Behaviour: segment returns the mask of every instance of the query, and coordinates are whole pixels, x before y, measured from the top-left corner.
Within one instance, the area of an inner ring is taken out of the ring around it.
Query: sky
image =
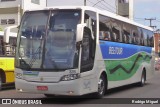
[[[135,21],[141,24],[148,26],[150,25],[150,21],[149,20],[145,20],[145,18],[148,19],[157,19],[152,21],[152,26],[158,26],[155,29],[155,30],[160,29],[160,0],[133,0],[134,2],[134,21]],[[115,0],[86,0],[88,6],[92,6],[103,9],[104,11],[104,9],[114,13],[116,13],[116,5]],[[84,5],[84,0],[47,0],[48,2],[48,4],[46,5],[51,6],[70,5],[75,6],[80,5]],[[100,1],[102,2],[99,2]]]

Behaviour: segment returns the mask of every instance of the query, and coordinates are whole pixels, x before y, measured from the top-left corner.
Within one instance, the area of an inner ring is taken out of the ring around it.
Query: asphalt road
[[[30,106],[37,107],[60,107],[118,107],[136,107],[159,107],[160,105],[158,104],[142,104],[144,105],[140,104],[119,104],[120,105],[112,104],[105,104],[109,101],[107,100],[112,100],[114,104],[114,100],[116,102],[120,101],[121,102],[126,101],[129,99],[134,100],[134,98],[139,98],[137,99],[143,100],[140,98],[160,98],[160,71],[156,71],[154,78],[151,79],[147,81],[146,85],[143,87],[139,87],[135,84],[130,85],[114,89],[108,91],[108,93],[104,98],[100,100],[90,98],[93,96],[89,95],[85,96],[79,98],[75,97],[68,98],[62,97],[55,99],[54,98],[50,99],[46,98],[44,95],[40,94],[34,94],[22,93],[18,93],[13,89],[8,89],[0,91],[0,98],[35,98],[38,100],[48,104],[38,105],[0,105],[0,107],[23,107],[21,106],[28,107],[32,107]],[[86,97],[90,97],[86,99],[83,98]],[[125,98],[127,99],[122,99]]]

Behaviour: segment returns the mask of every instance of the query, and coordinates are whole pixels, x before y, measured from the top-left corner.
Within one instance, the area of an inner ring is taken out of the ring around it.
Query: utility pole
[[[86,0],[84,0],[84,6],[86,6]]]
[[[133,0],[128,0],[129,2],[129,19],[133,20],[134,14],[134,4]]]
[[[145,20],[149,20],[150,22],[150,27],[155,28],[156,28],[156,26],[152,26],[152,21],[157,19],[155,18],[151,18],[149,19],[145,18]]]

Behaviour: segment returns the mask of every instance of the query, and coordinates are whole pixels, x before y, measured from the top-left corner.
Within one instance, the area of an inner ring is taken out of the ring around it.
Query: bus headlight
[[[62,76],[61,81],[67,81],[74,80],[80,78],[80,74],[79,73],[77,74],[70,74]]]
[[[23,77],[22,73],[15,73],[15,77],[19,79],[22,79]]]

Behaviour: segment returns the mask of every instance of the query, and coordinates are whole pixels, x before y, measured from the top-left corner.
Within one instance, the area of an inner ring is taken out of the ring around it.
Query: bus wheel
[[[139,82],[139,86],[143,87],[145,84],[146,80],[146,76],[144,71],[143,70],[141,77],[141,81]]]
[[[106,79],[104,75],[102,74],[99,79],[98,84],[98,92],[94,94],[96,94],[96,98],[102,98],[104,96],[106,89]]]

